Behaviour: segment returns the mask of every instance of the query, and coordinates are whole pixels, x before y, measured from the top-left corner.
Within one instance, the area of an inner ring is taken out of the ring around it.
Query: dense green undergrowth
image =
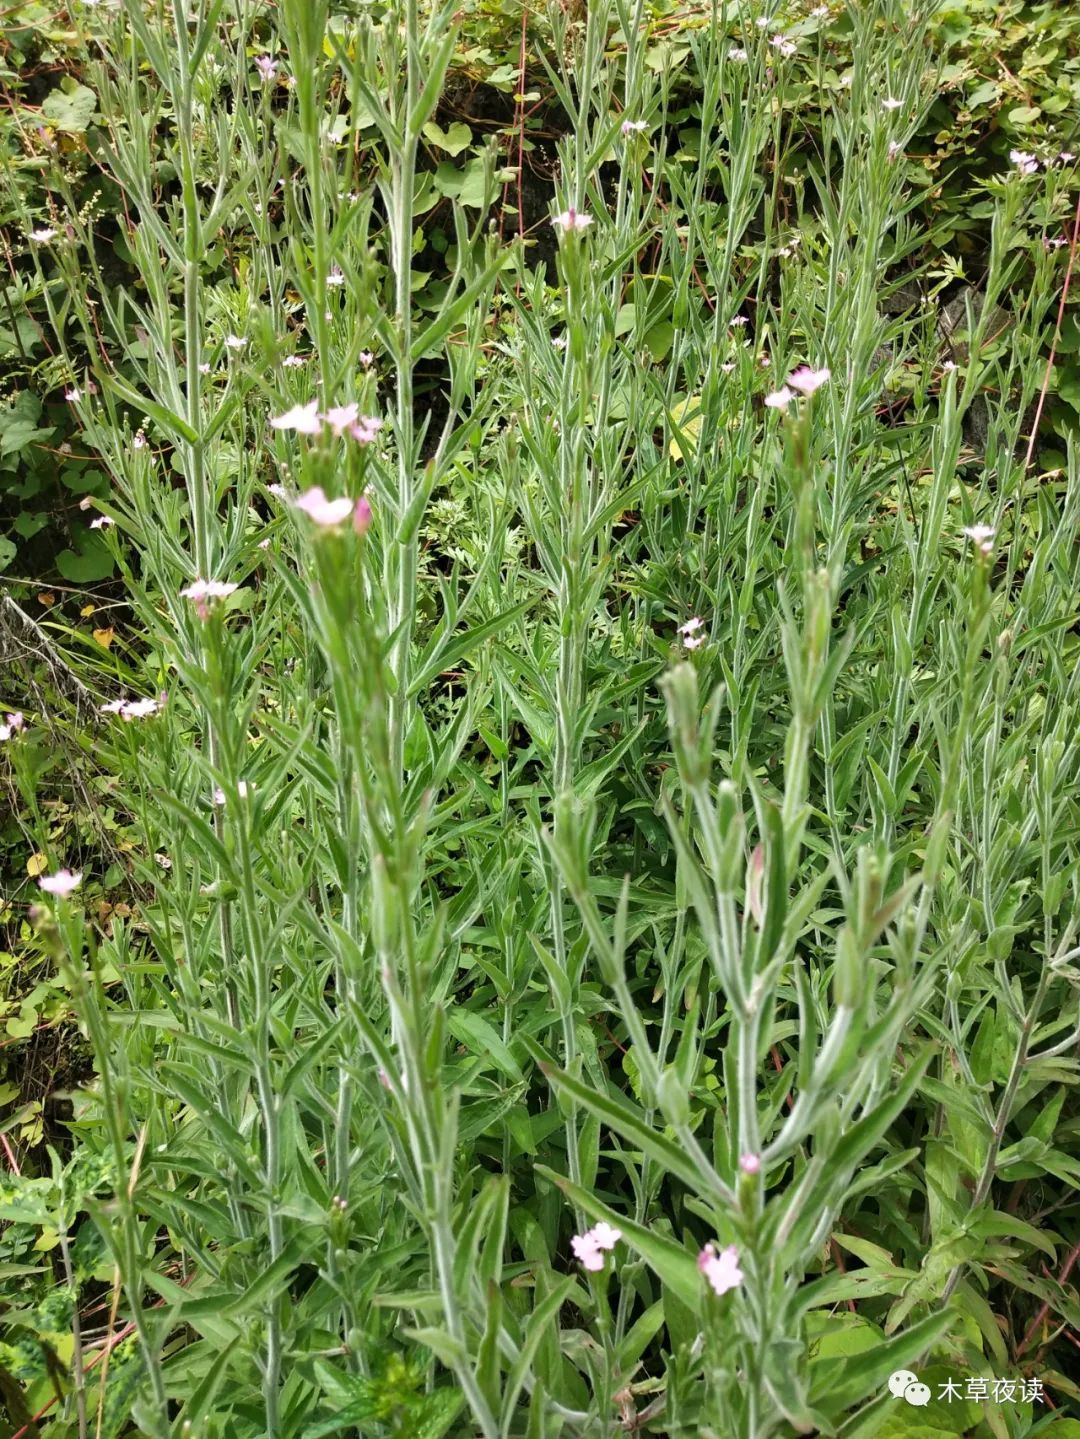
[[[1070,1439],[1080,1428],[1076,1343],[1077,749],[1077,325],[1068,297],[1076,239],[1076,20],[1044,5],[869,3],[769,11],[612,4],[537,12],[199,0],[190,16],[130,0],[29,17],[9,38],[7,375],[2,437],[15,573],[0,620],[12,712],[4,725],[7,1042],[0,1246],[0,1434],[278,1436],[827,1435]]]

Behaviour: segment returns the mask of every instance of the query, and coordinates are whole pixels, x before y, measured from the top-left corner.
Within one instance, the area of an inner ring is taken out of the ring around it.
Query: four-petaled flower
[[[355,441],[363,446],[372,443],[381,429],[383,421],[379,418],[371,416],[360,416],[357,422],[352,425],[349,432]]]
[[[318,412],[318,401],[314,400],[305,405],[296,405],[283,414],[270,420],[271,427],[280,430],[292,430],[298,433],[312,435],[319,433],[321,426],[321,422]]]
[[[348,497],[329,499],[321,487],[316,485],[297,498],[294,502],[295,507],[309,516],[315,524],[321,527],[332,527],[342,524],[353,512],[354,502]]]
[[[51,875],[42,876],[38,880],[39,887],[46,893],[61,898],[67,897],[78,887],[82,879],[82,873],[73,872],[65,868]]]
[[[255,64],[263,80],[268,82],[274,78],[277,72],[278,66],[276,61],[269,55],[264,54],[256,57]]]
[[[232,351],[239,351],[245,348],[248,342],[246,338],[240,337],[231,334],[225,337],[224,343],[226,348]]]
[[[564,232],[581,231],[589,227],[593,222],[592,216],[578,211],[572,206],[565,211],[554,217],[552,223],[560,227]]]
[[[616,1244],[622,1237],[622,1232],[605,1221],[601,1221],[583,1234],[572,1236],[571,1245],[575,1256],[586,1270],[596,1273],[604,1268],[604,1252],[613,1250]]]
[[[801,366],[788,377],[787,385],[805,396],[811,395],[829,380],[830,372],[828,368],[815,370],[807,366]]]
[[[764,402],[766,407],[782,410],[786,410],[788,406],[795,397],[795,392],[785,385],[778,390],[766,396]]]
[[[359,407],[357,403],[353,402],[342,406],[333,407],[321,415],[321,419],[330,426],[335,437],[340,437],[346,429],[357,421]]]
[[[697,633],[705,628],[705,621],[700,616],[693,616],[690,620],[679,626],[677,632],[681,637],[683,645],[686,649],[693,650],[705,643],[705,635]]]
[[[1030,153],[1014,149],[1009,152],[1009,158],[1021,175],[1033,174],[1038,168],[1038,159]]]
[[[737,1287],[743,1282],[744,1276],[739,1266],[737,1248],[732,1245],[717,1253],[713,1244],[707,1244],[698,1255],[698,1267],[715,1293],[720,1296]]]
[[[994,527],[978,524],[968,527],[964,527],[962,533],[972,541],[984,556],[989,556],[992,552],[993,547],[992,542],[996,533]]]
[[[227,598],[239,589],[239,584],[198,578],[192,584],[180,590],[180,596],[191,600],[201,605],[208,600]]]
[[[20,712],[9,712],[6,716],[6,722],[0,725],[0,741],[8,741],[12,735],[21,732],[25,726],[25,716]]]

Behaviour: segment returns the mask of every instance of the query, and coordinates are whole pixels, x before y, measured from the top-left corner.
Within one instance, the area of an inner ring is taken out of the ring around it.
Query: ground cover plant
[[[668,13],[617,0],[521,15],[519,68],[498,59],[502,14],[437,6],[124,0],[73,16],[85,60],[21,134],[40,189],[5,179],[17,286],[42,312],[87,501],[75,554],[107,553],[124,619],[106,643],[5,600],[30,657],[0,733],[26,871],[10,900],[11,963],[35,977],[11,1040],[63,1013],[74,1059],[50,1120],[18,1108],[3,1127],[0,1386],[8,1439],[25,1436],[669,1436],[1068,1437],[1079,1433],[1077,1254],[1077,529],[1080,471],[1067,395],[1078,333],[1070,295],[1080,222],[1075,164],[1044,53],[1026,142],[980,153],[981,189],[944,241],[928,215],[927,166],[910,152],[942,105],[949,24],[996,54],[988,8],[890,0],[778,10],[729,3]],[[502,141],[453,118],[465,65],[489,66],[509,97]],[[4,422],[42,466],[41,412],[21,400]],[[551,179],[539,217],[525,179],[526,142]],[[526,73],[545,94],[545,131],[525,126]],[[1038,30],[1046,7],[1010,7],[1009,24]],[[61,762],[79,788],[55,797]]]

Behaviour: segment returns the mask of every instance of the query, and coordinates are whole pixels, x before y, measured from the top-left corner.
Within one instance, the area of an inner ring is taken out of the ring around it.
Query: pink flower
[[[372,443],[383,426],[383,422],[379,417],[360,416],[356,424],[352,425],[349,433],[358,444],[365,445]]]
[[[90,529],[102,529],[114,525],[115,521],[110,516],[100,516],[90,522]]]
[[[704,1276],[716,1295],[721,1296],[742,1283],[744,1276],[738,1264],[738,1252],[735,1246],[729,1246],[717,1254],[712,1244],[707,1244],[698,1255],[698,1269]]]
[[[321,422],[318,412],[318,401],[314,400],[306,405],[296,405],[283,414],[270,420],[271,427],[280,430],[292,430],[302,434],[313,435],[320,433]]]
[[[828,368],[815,370],[803,365],[789,376],[787,385],[805,396],[811,395],[829,380],[830,372]]]
[[[192,584],[179,591],[181,596],[201,604],[208,600],[226,598],[238,590],[239,584],[209,580],[196,579]]]
[[[554,217],[552,223],[560,227],[564,233],[572,231],[581,231],[589,227],[593,222],[592,216],[579,212],[572,206],[565,211]]]
[[[277,63],[270,55],[261,55],[255,58],[255,65],[259,72],[262,79],[267,82],[271,81],[275,77],[278,67]]]
[[[766,407],[785,411],[795,397],[795,393],[785,384],[778,390],[766,396],[764,403]]]
[[[1020,174],[1027,175],[1035,172],[1038,168],[1038,159],[1030,153],[1014,149],[1009,152],[1009,159],[1016,167]]]
[[[306,362],[306,358],[298,355],[289,355],[284,358],[282,362],[283,366],[287,368],[298,368],[303,366]]]
[[[74,873],[65,868],[52,875],[43,876],[38,879],[39,887],[45,892],[51,895],[62,898],[67,897],[80,885],[82,878],[82,873]]]
[[[324,527],[334,527],[344,522],[353,512],[353,501],[347,497],[330,500],[325,494],[321,486],[314,486],[296,499],[294,503],[295,507],[308,515],[317,526]]]
[[[358,358],[360,365],[366,368],[370,367],[374,360],[374,356],[372,352],[368,350],[360,351]]]
[[[233,351],[239,351],[245,348],[248,342],[247,339],[230,334],[225,339],[224,343],[226,348]]]
[[[340,268],[336,264],[331,267],[326,279],[326,285],[334,287],[344,286],[345,281],[345,277]]]
[[[586,1270],[597,1273],[604,1268],[604,1252],[613,1250],[616,1244],[622,1237],[622,1232],[605,1221],[601,1221],[585,1234],[572,1236],[571,1245],[575,1256]]]
[[[995,528],[984,525],[974,525],[963,529],[962,533],[972,541],[984,556],[988,556],[992,553]]]
[[[645,131],[648,127],[645,121],[624,120],[621,125],[621,133],[625,138],[635,133],[640,133]]]
[[[372,508],[367,496],[362,494],[357,500],[353,513],[353,527],[356,534],[361,537],[366,533],[370,526],[372,519]]]
[[[745,62],[748,58],[748,53],[744,48],[737,46],[732,46],[728,52],[728,58],[734,62],[738,63]]]
[[[739,1165],[740,1169],[744,1174],[751,1175],[755,1175],[760,1172],[761,1166],[761,1160],[759,1155],[751,1153],[744,1153],[739,1160]]]
[[[0,741],[8,741],[12,735],[21,732],[25,727],[25,718],[21,712],[9,712],[6,716],[6,722],[0,725]]]
[[[333,407],[322,415],[321,419],[329,425],[335,437],[340,437],[347,428],[356,422],[359,406],[354,402],[343,406]]]

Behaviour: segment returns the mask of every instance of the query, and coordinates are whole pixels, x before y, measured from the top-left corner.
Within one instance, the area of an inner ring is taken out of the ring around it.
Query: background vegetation
[[[165,4],[10,5],[3,14],[2,609],[4,731],[0,1251],[0,1435],[438,1435],[1073,1436],[1080,1432],[1077,1320],[1077,427],[1080,339],[1075,303],[1080,20],[1058,4],[873,0],[817,6],[414,7],[199,0],[179,22]],[[888,1394],[888,1374],[906,1367],[933,1384],[987,1380],[986,1397],[912,1407]],[[696,1262],[705,1245],[737,1247],[743,1282],[718,1297]],[[597,1271],[581,1267],[570,1241],[601,1221],[621,1232]],[[294,503],[317,486],[348,503],[350,522],[327,526]],[[830,372],[812,395],[766,404],[802,364]],[[63,867],[83,875],[69,899],[37,888]],[[205,605],[181,592],[208,578],[237,588]],[[382,421],[354,437],[346,406]]]

